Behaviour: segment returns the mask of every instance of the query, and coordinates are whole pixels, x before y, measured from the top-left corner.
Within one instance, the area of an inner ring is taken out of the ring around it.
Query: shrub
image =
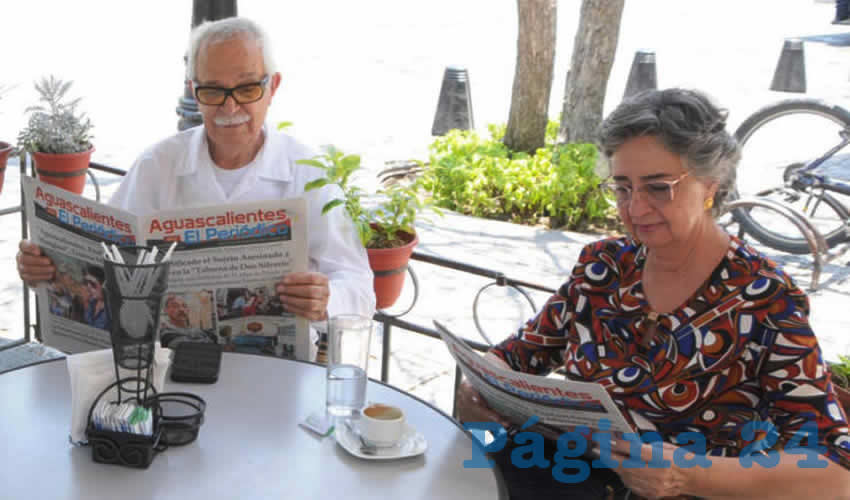
[[[597,159],[597,148],[591,144],[556,145],[558,122],[550,122],[547,128],[547,144],[533,155],[509,151],[501,141],[505,131],[505,125],[489,125],[490,138],[483,138],[474,131],[451,130],[446,136],[437,138],[430,146],[430,162],[423,176],[423,187],[432,193],[436,205],[469,215],[534,224],[547,217],[549,227],[578,230],[587,228],[591,224],[605,224],[614,212],[597,187],[601,179],[594,172]]]

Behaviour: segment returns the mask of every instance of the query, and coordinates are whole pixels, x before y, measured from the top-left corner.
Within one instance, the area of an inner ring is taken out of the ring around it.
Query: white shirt
[[[252,167],[239,179],[229,195],[223,191],[216,179],[203,125],[181,132],[150,147],[137,159],[108,203],[139,216],[162,210],[190,208],[231,203],[304,197],[307,201],[307,219],[309,270],[328,275],[330,294],[327,310],[328,316],[350,313],[371,317],[375,310],[373,275],[369,267],[367,255],[350,219],[342,208],[338,207],[323,216],[321,210],[325,203],[343,195],[337,186],[327,186],[305,193],[304,184],[325,175],[321,169],[294,163],[300,159],[314,158],[315,153],[288,135],[265,126],[265,141],[252,163]]]
[[[212,163],[212,169],[215,175],[215,178],[219,186],[226,197],[231,196],[243,177],[249,174],[250,170],[254,168],[256,162],[252,160],[249,164],[237,169],[223,169]]]

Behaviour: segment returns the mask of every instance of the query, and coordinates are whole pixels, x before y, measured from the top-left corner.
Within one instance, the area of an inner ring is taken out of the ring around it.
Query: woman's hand
[[[465,378],[459,386],[456,398],[456,406],[458,417],[461,422],[498,422],[506,431],[512,424],[510,421],[491,409],[482,396],[472,386]],[[488,362],[504,369],[511,370],[510,366],[493,352],[488,352],[482,357]]]
[[[16,256],[17,269],[20,277],[28,286],[33,287],[42,282],[51,280],[55,272],[55,268],[50,258],[45,256],[39,246],[27,240],[22,240],[19,244],[19,250]]]
[[[612,440],[612,457],[620,466],[613,470],[619,475],[623,482],[632,492],[645,498],[652,499],[685,497],[687,480],[684,471],[677,467],[673,459],[677,446],[666,442],[662,443],[662,458],[670,464],[666,466],[658,468],[647,466],[653,458],[653,446],[644,442],[641,446],[639,460],[645,464],[640,468],[624,468],[622,462],[631,458],[631,440]]]
[[[512,424],[501,415],[490,408],[482,396],[472,386],[467,380],[463,380],[460,385],[456,397],[456,406],[460,422],[496,422],[506,429]]]

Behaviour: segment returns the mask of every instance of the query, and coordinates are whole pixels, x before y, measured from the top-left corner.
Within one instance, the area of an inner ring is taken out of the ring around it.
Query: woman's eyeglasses
[[[261,99],[264,95],[265,87],[269,80],[269,75],[265,75],[260,81],[239,85],[235,87],[228,88],[212,86],[195,86],[194,91],[196,100],[202,104],[215,106],[224,104],[228,96],[232,97],[237,104],[247,104],[255,102]]]
[[[663,205],[673,201],[674,197],[674,187],[690,174],[685,173],[674,180],[656,180],[648,182],[636,187],[620,182],[612,180],[606,180],[599,184],[599,187],[603,192],[608,200],[614,202],[618,205],[629,203],[632,199],[635,189],[644,196],[646,200],[654,205]]]

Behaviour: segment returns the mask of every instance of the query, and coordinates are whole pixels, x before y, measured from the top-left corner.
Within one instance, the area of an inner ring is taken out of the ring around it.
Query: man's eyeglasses
[[[263,97],[266,86],[269,80],[269,75],[265,75],[260,81],[239,85],[235,87],[227,88],[212,86],[195,86],[194,91],[196,100],[202,104],[215,106],[224,104],[228,96],[232,97],[237,104],[247,104],[255,102],[259,100]]]
[[[90,287],[96,287],[100,286],[100,283],[95,280],[92,280],[86,279],[85,282],[86,285]]]
[[[674,180],[656,180],[642,184],[636,188],[630,185],[618,181],[608,180],[600,183],[599,187],[603,192],[608,200],[614,202],[618,205],[629,203],[632,199],[635,189],[645,196],[646,200],[654,205],[663,205],[673,201],[674,197],[674,187],[690,174],[685,173]]]

